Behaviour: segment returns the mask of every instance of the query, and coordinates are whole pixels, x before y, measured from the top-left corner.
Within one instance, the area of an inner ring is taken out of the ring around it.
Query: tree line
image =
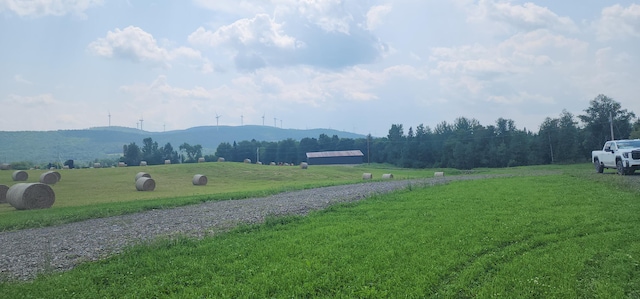
[[[592,150],[600,149],[606,140],[611,140],[612,130],[615,139],[640,138],[640,120],[637,120],[634,113],[622,108],[619,103],[604,95],[597,95],[583,114],[576,116],[565,110],[556,118],[547,117],[540,126],[537,132],[516,128],[515,120],[500,118],[492,125],[483,126],[473,118],[460,117],[451,123],[444,121],[431,128],[421,124],[414,128],[410,127],[405,131],[403,124],[393,124],[386,137],[378,138],[367,137],[354,139],[322,134],[317,138],[304,138],[299,141],[289,139],[276,142],[262,142],[254,140],[220,144],[217,149],[215,155],[205,156],[207,161],[213,161],[219,157],[223,157],[228,161],[242,162],[246,159],[258,159],[262,162],[281,162],[297,164],[306,160],[306,153],[319,151],[360,150],[365,154],[364,162],[379,163],[387,163],[402,167],[414,168],[445,167],[461,169],[469,169],[481,167],[505,167],[559,163],[589,162]]]
[[[162,148],[150,138],[143,139],[142,148],[134,143],[123,146],[123,156],[120,161],[132,165],[139,165],[140,161],[146,161],[148,165],[164,164],[165,159],[175,163],[196,163],[201,157],[208,161],[216,161],[220,158],[234,162],[253,161],[297,164],[306,160],[306,152],[353,150],[363,151],[365,163],[387,163],[406,168],[446,168],[469,169],[483,167],[491,168],[561,163],[589,162],[592,150],[601,148],[604,143],[612,138],[612,132],[615,139],[640,138],[640,121],[634,113],[622,108],[619,103],[604,95],[597,95],[581,115],[576,116],[565,110],[556,118],[547,117],[536,132],[517,128],[514,120],[501,118],[491,125],[483,125],[473,118],[459,117],[451,123],[444,121],[431,128],[422,124],[407,129],[401,124],[392,124],[386,137],[374,138],[370,135],[365,138],[342,138],[321,134],[318,138],[288,139],[275,142],[253,140],[219,144],[214,155],[202,155],[202,146],[185,143],[179,146],[180,154],[168,143]]]

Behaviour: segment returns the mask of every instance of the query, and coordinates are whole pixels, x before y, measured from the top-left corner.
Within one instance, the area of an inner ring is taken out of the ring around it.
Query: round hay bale
[[[20,170],[18,170],[13,172],[12,177],[13,181],[26,181],[28,178],[28,174],[26,171]]]
[[[128,165],[124,162],[118,162],[118,167],[125,167]]]
[[[9,188],[7,185],[0,185],[0,204],[3,203],[7,203],[6,195]]]
[[[93,168],[101,168],[101,166],[102,168],[101,163],[97,163],[97,162],[93,164]]]
[[[252,162],[251,159],[246,158],[245,160],[244,158],[244,163],[249,163],[250,164]]]
[[[47,171],[49,172],[42,173],[39,178],[39,182],[43,184],[48,184],[48,185],[52,184],[56,184],[58,181],[58,177],[54,171]]]
[[[308,163],[306,162],[301,162],[300,165],[301,169],[308,169]]]
[[[152,191],[154,190],[156,185],[154,180],[152,178],[146,177],[140,177],[136,182],[136,189],[139,191]]]
[[[171,164],[171,160],[168,160],[168,159],[164,161],[165,166],[166,165]]]
[[[255,163],[258,165],[263,165],[263,163],[259,161]]]
[[[147,162],[145,161],[141,161],[139,165],[140,166],[147,166]]]
[[[66,169],[70,169],[69,165],[65,165],[64,164],[63,169],[68,170]]]
[[[442,177],[444,176],[444,172],[435,172],[434,175],[434,177]]]
[[[195,175],[194,176],[192,181],[193,183],[193,185],[206,185],[208,182],[208,180],[206,176],[205,175],[197,174]]]
[[[394,175],[393,177],[393,174],[383,174],[382,177],[382,179],[393,179]]]
[[[204,157],[200,157],[199,159],[198,157],[198,163],[204,163],[205,162],[205,158]]]
[[[225,162],[225,158],[221,157],[219,157],[217,161],[220,162]]]
[[[1,165],[0,163],[0,170],[9,170],[13,167],[11,165],[6,163],[2,163]]]
[[[268,165],[274,166],[277,164],[274,162],[270,162],[270,164]]]
[[[145,172],[138,172],[135,177],[135,181],[137,182],[139,178],[144,177],[151,178],[150,174],[149,174]]]
[[[50,171],[53,172],[57,177],[57,178],[58,183],[61,179],[61,174],[57,171]]]
[[[51,207],[55,201],[55,194],[53,190],[49,185],[38,183],[19,183],[10,187],[6,195],[7,201],[10,205],[19,210],[42,209]]]
[[[373,178],[372,173],[363,173],[363,177],[362,175],[363,180],[371,180]]]

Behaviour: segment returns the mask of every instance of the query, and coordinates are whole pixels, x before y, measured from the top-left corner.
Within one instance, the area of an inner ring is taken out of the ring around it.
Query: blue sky
[[[329,128],[385,137],[392,124],[402,124],[407,129],[422,124],[432,127],[443,121],[452,122],[458,117],[476,118],[483,125],[492,125],[499,117],[513,119],[518,127],[536,131],[546,117],[557,117],[564,109],[578,116],[599,93],[606,95],[621,103],[623,107],[640,115],[640,5],[631,1],[588,0],[584,1],[425,0],[403,1],[353,0],[190,1],[0,0],[0,131],[79,129],[108,125],[121,126],[137,128],[141,118],[144,131],[180,130],[195,126],[216,125],[216,114],[220,125],[263,125],[298,129]]]

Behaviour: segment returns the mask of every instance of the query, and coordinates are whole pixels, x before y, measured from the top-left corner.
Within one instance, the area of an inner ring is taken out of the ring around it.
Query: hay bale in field
[[[165,166],[166,165],[171,164],[171,160],[167,160],[169,159],[165,160],[164,161]]]
[[[140,166],[147,166],[147,162],[145,161],[141,161],[139,165]]]
[[[259,161],[255,163],[258,165],[263,165],[263,163]]]
[[[245,160],[244,158],[244,163],[249,163],[250,164],[252,162],[251,159],[246,158]]]
[[[301,169],[308,169],[308,163],[306,162],[301,162],[300,165]]]
[[[444,177],[444,172],[435,172],[434,175],[434,177]]]
[[[101,168],[102,166],[100,165],[102,164],[97,162],[93,164],[93,168]]]
[[[219,157],[217,161],[220,162],[225,162],[225,158],[221,157]]]
[[[12,168],[11,165],[6,163],[2,163],[1,165],[0,163],[0,170],[10,170]]]
[[[3,203],[7,203],[6,195],[9,188],[7,185],[0,185],[0,204]]]
[[[118,167],[127,167],[127,164],[124,162],[118,162]]]
[[[18,170],[13,172],[12,177],[13,181],[26,181],[28,178],[28,174],[26,171],[20,170]]]
[[[198,157],[198,163],[204,163],[205,162],[205,158],[204,157],[200,157],[199,159]]]
[[[362,175],[363,180],[371,180],[373,178],[372,173],[363,173],[363,177]]]
[[[274,162],[270,162],[270,164],[268,165],[274,166],[277,164]]]
[[[48,185],[57,183],[59,178],[55,171],[47,171],[49,172],[42,173],[39,178],[39,182],[43,184],[48,184]]]
[[[206,185],[208,182],[207,176],[199,174],[194,175],[194,176],[192,181],[193,185]]]
[[[151,178],[150,174],[149,174],[145,172],[138,172],[135,177],[135,181],[137,181],[139,178],[144,177]]]
[[[383,174],[382,177],[382,179],[393,179],[394,175],[393,177],[393,174]]]
[[[57,177],[57,178],[58,183],[61,179],[61,174],[57,171],[52,171]]]
[[[70,169],[69,165],[64,165],[62,169],[66,169],[64,170]]]
[[[136,189],[139,191],[152,191],[154,190],[156,185],[154,180],[152,178],[146,177],[140,177],[136,182]]]
[[[55,201],[55,194],[53,190],[49,185],[38,183],[19,183],[10,187],[6,195],[7,201],[10,205],[19,210],[42,209],[51,207]]]

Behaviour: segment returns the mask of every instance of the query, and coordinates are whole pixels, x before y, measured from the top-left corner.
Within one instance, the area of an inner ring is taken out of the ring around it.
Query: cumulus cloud
[[[241,18],[233,23],[209,30],[201,26],[187,38],[192,45],[214,49],[230,55],[238,70],[251,71],[266,67],[279,67],[295,65],[310,65],[328,68],[339,68],[373,62],[389,49],[367,30],[365,16],[369,10],[370,25],[378,24],[380,16],[391,7],[363,8],[357,5],[349,5],[342,0],[308,1],[271,1],[275,11],[273,17],[266,12],[257,13],[252,17]],[[352,16],[361,15],[361,20]]]
[[[632,4],[626,8],[617,4],[616,5],[605,8],[602,11],[600,19],[594,24],[598,39],[604,41],[616,39],[636,38],[640,37],[640,5],[636,4]]]
[[[33,84],[32,82],[24,78],[22,75],[18,74],[16,75],[14,75],[14,80],[18,83],[26,84],[30,85]]]
[[[292,37],[284,34],[281,28],[283,26],[277,23],[265,14],[257,14],[254,18],[248,19],[241,19],[229,25],[221,27],[214,32],[206,30],[201,26],[187,38],[193,44],[207,45],[213,47],[228,44],[238,47],[245,47],[259,45],[267,47],[271,47],[287,49],[291,49],[296,47],[296,40]]]
[[[7,10],[12,12],[22,17],[39,17],[51,15],[54,16],[61,16],[69,14],[73,14],[82,17],[87,17],[84,13],[85,11],[94,6],[98,6],[103,4],[104,0],[32,0],[28,1],[20,0],[2,0],[0,3],[0,11]]]
[[[88,50],[96,55],[111,58],[125,59],[135,62],[142,62],[154,66],[168,68],[171,66],[170,62],[180,59],[185,59],[200,62],[200,69],[204,72],[210,72],[213,68],[207,59],[203,58],[200,52],[194,49],[186,47],[180,47],[173,49],[161,47],[153,36],[142,29],[134,26],[129,26],[121,30],[118,28],[113,31],[108,31],[106,37],[98,39],[88,45]]]

